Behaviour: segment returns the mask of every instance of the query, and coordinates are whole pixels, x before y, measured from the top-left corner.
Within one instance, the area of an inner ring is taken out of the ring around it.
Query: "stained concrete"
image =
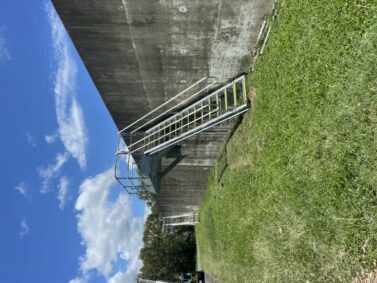
[[[253,48],[265,15],[272,10],[274,0],[208,0],[204,1],[164,0],[52,0],[59,14],[118,128],[123,128],[198,80],[205,76],[216,76],[221,83],[240,73],[248,71]],[[201,198],[205,190],[208,171],[214,163],[233,125],[225,125],[208,131],[182,142],[181,152],[185,157],[161,181],[161,187],[156,197],[157,203],[165,215],[197,210]],[[162,168],[166,168],[173,161],[168,158],[162,158]]]

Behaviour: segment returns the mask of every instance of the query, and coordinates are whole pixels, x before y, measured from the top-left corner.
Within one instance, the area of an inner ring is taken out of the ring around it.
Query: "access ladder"
[[[174,144],[176,144],[190,137],[221,123],[248,110],[249,106],[247,98],[245,77],[243,75],[196,102],[188,106],[179,112],[172,116],[146,130],[143,137],[135,141],[128,145],[128,149],[130,154],[138,151],[142,151],[146,154],[154,154]]]
[[[199,223],[199,217],[198,213],[192,213],[190,214],[185,214],[181,215],[164,217],[163,220],[163,225],[166,226],[179,226],[194,225],[198,223]]]
[[[247,97],[245,76],[243,74],[214,91],[213,87],[218,81],[207,82],[205,86],[186,99],[182,99],[182,95],[193,89],[212,77],[205,77],[132,123],[119,132],[118,146],[115,163],[115,177],[125,190],[132,194],[138,194],[146,192],[157,193],[159,185],[159,165],[160,155],[164,155],[164,150],[210,128],[223,123],[234,117],[247,111],[250,108]],[[163,107],[175,101],[175,105],[167,110],[163,111]],[[138,161],[137,165],[134,159]],[[149,120],[145,121],[148,116]]]

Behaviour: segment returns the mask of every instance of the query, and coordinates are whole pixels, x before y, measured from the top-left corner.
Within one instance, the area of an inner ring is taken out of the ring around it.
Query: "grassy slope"
[[[345,282],[349,281],[363,268],[370,269],[377,258],[377,25],[377,0],[317,1],[287,0],[280,2],[279,16],[273,27],[273,32],[264,56],[259,59],[252,79],[258,94],[254,109],[245,115],[242,123],[231,139],[209,180],[209,188],[201,207],[201,222],[196,229],[204,268],[223,282]],[[219,173],[226,163],[226,170],[219,181]]]

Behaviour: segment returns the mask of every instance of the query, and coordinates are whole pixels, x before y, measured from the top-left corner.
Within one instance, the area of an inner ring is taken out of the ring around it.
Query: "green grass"
[[[230,140],[209,179],[209,187],[200,209],[201,221],[197,228],[202,264],[206,270],[223,282],[349,282],[362,270],[371,270],[377,257],[377,7],[377,1],[367,0],[317,1],[287,0],[279,2],[279,15],[273,26],[273,31],[264,55],[259,58],[254,73],[251,77],[257,96],[253,109],[245,115],[242,122]]]

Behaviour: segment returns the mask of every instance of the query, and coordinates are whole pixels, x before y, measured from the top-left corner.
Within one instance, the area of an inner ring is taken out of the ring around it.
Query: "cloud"
[[[26,137],[27,141],[31,146],[35,147],[37,146],[36,141],[33,135],[28,131],[26,131]]]
[[[5,34],[7,29],[6,26],[2,25],[4,26],[0,26],[0,61],[10,60],[11,58],[10,54],[7,47],[7,42]]]
[[[145,205],[144,210],[144,221],[145,223],[148,217],[152,212],[150,207],[147,205]]]
[[[55,142],[59,137],[59,136],[56,132],[55,134],[49,135],[45,135],[45,138],[44,136],[46,143],[51,144]]]
[[[59,137],[67,151],[76,159],[81,169],[85,169],[86,165],[86,146],[88,142],[87,132],[82,109],[76,98],[77,88],[76,82],[77,80],[77,67],[75,62],[71,55],[68,36],[64,28],[51,3],[48,3],[46,7],[50,26],[57,68],[55,76],[54,84],[55,106]],[[54,139],[46,139],[46,141],[51,141]]]
[[[39,176],[42,178],[42,184],[41,193],[46,193],[50,191],[49,189],[49,185],[50,181],[58,175],[62,166],[66,163],[69,158],[69,154],[66,152],[62,154],[58,153],[55,159],[55,163],[54,164],[50,164],[45,167],[42,167],[38,169]]]
[[[80,259],[80,268],[83,278],[92,270],[96,270],[106,278],[109,283],[124,282],[133,282],[142,265],[139,255],[142,244],[142,240],[144,225],[144,221],[143,217],[134,217],[132,210],[132,204],[129,195],[122,191],[114,201],[110,201],[109,196],[111,190],[114,184],[113,168],[110,169],[91,178],[84,180],[80,187],[80,192],[76,202],[75,207],[78,212],[78,230],[82,238],[82,242],[86,248],[85,254]],[[115,264],[117,266],[128,266],[123,269],[114,268]],[[77,280],[85,280],[78,277]]]
[[[27,235],[29,231],[29,227],[25,219],[23,219],[20,224],[21,229],[19,234],[19,238],[22,239]]]
[[[28,195],[28,189],[25,183],[23,182],[22,182],[18,184],[14,189],[19,192],[19,193],[25,197],[29,196]]]
[[[117,272],[113,277],[109,278],[108,283],[118,283],[131,282],[135,282],[135,280],[137,273],[135,274],[132,272],[126,271],[128,272]],[[133,267],[132,269],[134,269]]]
[[[88,279],[86,275],[84,278],[80,278],[78,277],[70,280],[69,283],[87,283],[88,281]]]
[[[58,187],[59,191],[58,189],[57,199],[59,200],[59,207],[61,210],[64,209],[68,195],[69,187],[69,182],[67,178],[68,177],[63,176],[60,180]]]

